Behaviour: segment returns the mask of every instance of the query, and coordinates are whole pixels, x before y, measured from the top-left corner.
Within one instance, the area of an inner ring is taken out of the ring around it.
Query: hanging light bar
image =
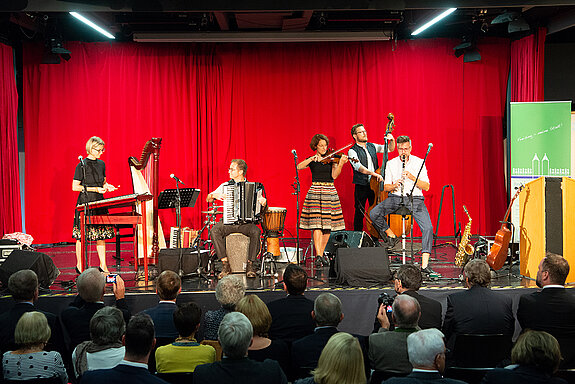
[[[115,37],[110,33],[90,20],[86,18],[80,14],[76,12],[70,11],[70,15],[71,15],[84,23],[99,32],[105,36],[110,39],[115,39]]]
[[[456,8],[449,8],[437,16],[420,27],[410,34],[413,36],[417,35],[430,27],[446,17],[458,9]]]

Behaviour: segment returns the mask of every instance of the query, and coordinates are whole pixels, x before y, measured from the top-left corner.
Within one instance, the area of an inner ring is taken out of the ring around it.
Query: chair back
[[[485,374],[495,368],[471,368],[451,367],[447,367],[444,373],[444,377],[448,378],[462,381],[469,384],[480,384],[482,381]]]
[[[220,342],[217,340],[204,340],[200,342],[200,344],[205,345],[209,345],[213,347],[215,349],[216,353],[216,361],[221,361],[222,357],[222,348]]]
[[[193,372],[179,372],[175,373],[156,373],[156,376],[161,379],[162,379],[171,384],[193,384]]]
[[[454,348],[450,361],[450,366],[470,368],[493,368],[503,361],[510,359],[512,346],[511,336],[500,334],[462,334],[456,336]]]

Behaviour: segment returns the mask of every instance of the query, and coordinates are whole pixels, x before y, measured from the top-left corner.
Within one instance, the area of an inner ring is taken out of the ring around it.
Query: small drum
[[[262,227],[264,231],[264,236],[266,237],[267,251],[271,253],[272,255],[277,257],[281,255],[279,243],[279,237],[283,236],[283,232],[286,214],[288,209],[279,207],[268,207],[263,216],[262,223]]]

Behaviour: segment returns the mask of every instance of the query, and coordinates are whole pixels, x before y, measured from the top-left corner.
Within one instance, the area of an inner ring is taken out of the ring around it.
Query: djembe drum
[[[262,221],[262,227],[264,231],[264,235],[266,238],[267,252],[271,253],[273,256],[278,257],[281,255],[279,242],[279,238],[283,236],[283,232],[286,214],[288,209],[279,207],[269,207],[264,213]]]

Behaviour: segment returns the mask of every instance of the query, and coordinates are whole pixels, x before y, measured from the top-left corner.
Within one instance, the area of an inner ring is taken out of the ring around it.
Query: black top
[[[282,340],[272,340],[271,344],[267,347],[259,350],[248,350],[248,358],[253,360],[262,362],[267,359],[276,360],[280,365],[285,374],[287,375],[290,367],[289,358],[289,350],[288,346],[286,342]]]
[[[333,182],[334,180],[332,176],[332,165],[329,163],[325,164],[318,162],[313,161],[308,165],[312,173],[312,182]]]
[[[80,181],[82,186],[91,187],[103,187],[106,176],[105,173],[105,163],[101,160],[97,159],[91,160],[93,159],[84,158],[86,178],[85,181],[81,163],[78,163],[75,170],[74,179]],[[78,199],[77,204],[101,200],[104,198],[102,194],[95,192],[88,192],[88,196],[87,201],[84,193],[80,192]]]

